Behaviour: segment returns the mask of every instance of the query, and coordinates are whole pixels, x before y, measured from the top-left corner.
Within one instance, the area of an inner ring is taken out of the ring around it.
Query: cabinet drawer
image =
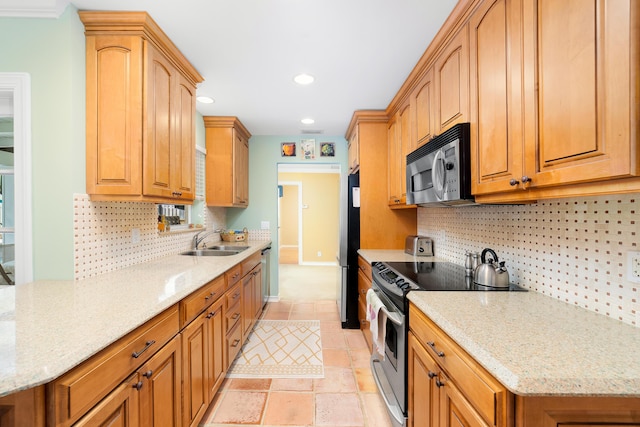
[[[232,331],[227,334],[227,360],[229,366],[233,363],[242,346],[242,322],[237,322],[235,326]]]
[[[224,294],[225,288],[225,280],[224,276],[220,276],[207,284],[184,299],[180,302],[181,320],[182,320],[181,327],[185,326],[207,307]]]
[[[241,314],[242,308],[239,300],[231,307],[227,308],[225,315],[226,320],[225,321],[225,331],[228,332],[236,325],[241,318]]]
[[[251,271],[256,265],[260,264],[261,260],[261,256],[260,252],[257,252],[257,253],[251,256],[242,262],[242,275],[243,277]]]
[[[358,291],[359,297],[362,297],[366,302],[366,296],[367,292],[371,287],[371,281],[365,277],[364,273],[360,269],[358,272]]]
[[[228,310],[234,305],[240,301],[242,293],[242,283],[237,283],[236,285],[226,293],[226,307],[224,307]]]
[[[227,288],[230,288],[241,279],[242,275],[242,266],[243,265],[239,264],[233,267],[225,273],[225,276],[227,284]]]
[[[503,425],[499,419],[499,414],[503,413],[507,404],[507,390],[479,365],[417,308],[412,303],[410,307],[409,318],[410,329],[421,342],[428,352],[456,385],[483,418],[492,425]]]
[[[372,269],[371,264],[370,264],[363,258],[362,257],[358,257],[358,267],[369,281],[373,280],[372,279]]]
[[[175,305],[108,347],[81,365],[62,376],[47,386],[49,405],[54,410],[47,416],[50,420],[49,424],[62,425],[67,425],[85,413],[153,355],[178,333],[179,329],[178,307]]]

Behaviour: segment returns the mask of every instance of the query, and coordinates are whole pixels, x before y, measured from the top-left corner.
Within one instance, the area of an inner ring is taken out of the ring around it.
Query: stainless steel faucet
[[[215,233],[219,233],[223,231],[222,229],[215,229],[217,230],[213,230],[207,231],[208,230],[203,230],[195,234],[192,241],[192,248],[193,250],[197,250],[199,245],[210,235]]]

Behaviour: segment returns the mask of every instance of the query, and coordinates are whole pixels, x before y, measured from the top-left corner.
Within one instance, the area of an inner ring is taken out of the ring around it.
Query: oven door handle
[[[396,315],[393,313],[389,312],[385,306],[384,305],[380,308],[391,322],[398,326],[403,326],[403,321],[398,319]]]

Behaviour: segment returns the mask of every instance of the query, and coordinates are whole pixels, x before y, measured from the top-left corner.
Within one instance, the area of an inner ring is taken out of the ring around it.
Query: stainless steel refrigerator
[[[350,328],[355,329],[359,328],[358,313],[358,256],[357,252],[360,247],[360,201],[359,174],[353,174],[342,177],[340,212],[340,249],[337,257],[340,266],[339,270],[337,301],[343,328]]]

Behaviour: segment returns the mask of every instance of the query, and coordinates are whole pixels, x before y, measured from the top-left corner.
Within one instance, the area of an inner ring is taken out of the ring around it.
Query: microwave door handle
[[[445,176],[446,172],[442,150],[438,150],[435,154],[433,161],[432,168],[432,178],[433,190],[438,200],[443,200],[444,196],[445,184]]]

